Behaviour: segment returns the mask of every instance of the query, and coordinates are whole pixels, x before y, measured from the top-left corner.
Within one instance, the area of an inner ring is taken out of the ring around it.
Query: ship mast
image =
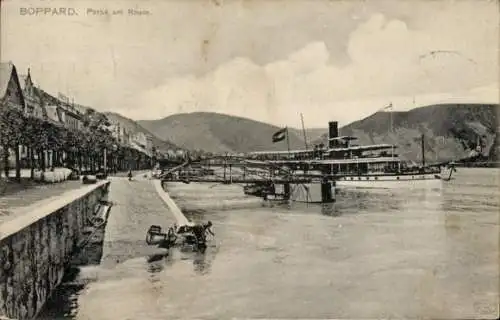
[[[303,115],[304,114],[300,113],[301,118],[302,128],[304,138],[305,148],[306,152],[308,150],[308,146],[306,133],[304,124]]]
[[[389,131],[388,135],[390,139],[393,131],[393,116],[392,112],[393,106],[392,101],[389,106],[390,122],[389,127]],[[391,157],[394,158],[394,146],[392,142],[391,145]]]

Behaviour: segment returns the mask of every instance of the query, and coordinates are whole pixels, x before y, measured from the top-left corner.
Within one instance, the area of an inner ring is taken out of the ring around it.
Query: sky
[[[29,67],[34,83],[54,94],[61,92],[77,103],[92,107],[100,111],[113,111],[134,119],[158,119],[177,113],[209,111],[241,116],[281,126],[300,127],[300,112],[307,127],[326,127],[328,121],[337,120],[342,125],[370,115],[391,103],[396,112],[435,103],[499,103],[499,1],[481,0],[399,0],[347,1],[313,0],[217,0],[95,1],[3,0],[1,18],[0,57],[2,61],[13,61],[20,74],[26,74]],[[37,8],[67,8],[66,14],[30,14]],[[129,8],[146,13],[142,15],[128,15]],[[94,14],[99,10],[108,9],[108,15]]]

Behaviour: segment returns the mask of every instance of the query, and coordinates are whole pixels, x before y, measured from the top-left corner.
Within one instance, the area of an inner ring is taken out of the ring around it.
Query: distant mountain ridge
[[[444,104],[421,107],[405,112],[392,112],[392,131],[390,127],[391,119],[391,112],[378,112],[366,118],[352,123],[340,128],[340,135],[352,135],[359,139],[353,142],[360,145],[383,143],[395,144],[402,159],[421,162],[420,136],[424,133],[426,158],[428,162],[456,160],[470,155],[475,149],[478,141],[480,141],[484,157],[490,161],[497,161],[499,152],[498,126],[500,108],[498,104]],[[134,121],[113,113],[105,113],[110,119],[117,118],[134,130],[152,134],[157,142],[163,146],[163,151],[167,148],[180,148],[188,150],[200,150],[219,153],[228,152],[233,153],[269,150],[287,150],[286,141],[272,143],[272,135],[281,128],[270,124],[240,117],[208,112],[195,112],[191,113],[177,114],[158,120],[144,120]],[[327,145],[327,122],[336,119],[325,119],[325,128],[305,128],[309,149],[315,144],[323,143]],[[304,149],[303,130],[289,127],[290,149]]]
[[[305,136],[306,140],[308,143],[308,147],[315,141],[322,137],[323,136],[328,133],[328,129],[326,126],[323,128],[305,128],[305,130],[296,128],[289,128],[291,134],[293,134],[298,137],[302,140],[304,140],[304,130],[305,132]]]
[[[281,128],[265,123],[245,118],[216,113],[206,112],[195,112],[191,113],[176,114],[159,120],[141,120],[137,123],[139,124],[162,139],[167,139],[174,142],[181,147],[190,150],[202,150],[210,152],[241,152],[271,150],[287,150],[287,143],[284,141],[276,143],[272,143],[272,135]],[[302,138],[298,136],[296,130],[290,130],[289,139],[290,148],[304,148],[304,142]]]
[[[482,155],[490,161],[497,161],[499,142],[499,118],[500,106],[496,104],[443,104],[421,107],[405,112],[392,112],[392,131],[390,126],[391,120],[391,112],[378,112],[366,118],[340,128],[340,134],[358,137],[354,142],[361,145],[367,144],[386,143],[398,145],[398,152],[404,160],[421,161],[421,152],[420,135],[424,134],[425,154],[427,161],[446,161],[459,159],[470,156],[476,148],[478,141],[482,146]],[[328,134],[324,134],[316,143],[326,143]]]

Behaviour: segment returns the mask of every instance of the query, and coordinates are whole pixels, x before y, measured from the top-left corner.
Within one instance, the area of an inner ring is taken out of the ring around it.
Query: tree
[[[46,133],[42,130],[45,126],[44,121],[45,120],[34,117],[28,116],[25,120],[21,142],[24,145],[28,147],[29,165],[31,172],[31,178],[34,178],[34,173],[35,163],[34,158],[36,152],[42,148],[40,147],[46,146],[45,135]]]
[[[95,172],[97,168],[104,164],[104,153],[110,152],[114,149],[113,146],[116,142],[113,138],[109,130],[110,122],[104,114],[97,112],[89,107],[83,117],[85,137],[86,136],[83,142],[83,149],[86,157],[88,158],[91,171]]]
[[[0,106],[0,145],[2,145],[3,153],[4,168],[6,177],[9,177],[9,150],[13,150],[16,158],[16,180],[20,181],[20,162],[19,147],[21,143],[21,139],[25,122],[23,111],[19,109],[11,107],[4,101]]]

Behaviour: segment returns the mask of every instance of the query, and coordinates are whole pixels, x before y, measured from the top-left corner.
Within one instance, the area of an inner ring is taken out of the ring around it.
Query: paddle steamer
[[[421,142],[422,150],[422,166],[412,165],[405,161],[395,152],[398,146],[389,144],[355,145],[350,143],[358,138],[351,136],[338,136],[338,124],[335,120],[329,123],[328,147],[320,146],[310,150],[272,151],[251,152],[247,157],[256,162],[265,161],[290,170],[291,174],[315,177],[328,177],[336,181],[336,187],[375,188],[405,188],[420,187],[429,188],[441,187],[443,181],[450,180],[455,169],[453,165],[444,164],[428,166],[425,163],[423,137]]]

